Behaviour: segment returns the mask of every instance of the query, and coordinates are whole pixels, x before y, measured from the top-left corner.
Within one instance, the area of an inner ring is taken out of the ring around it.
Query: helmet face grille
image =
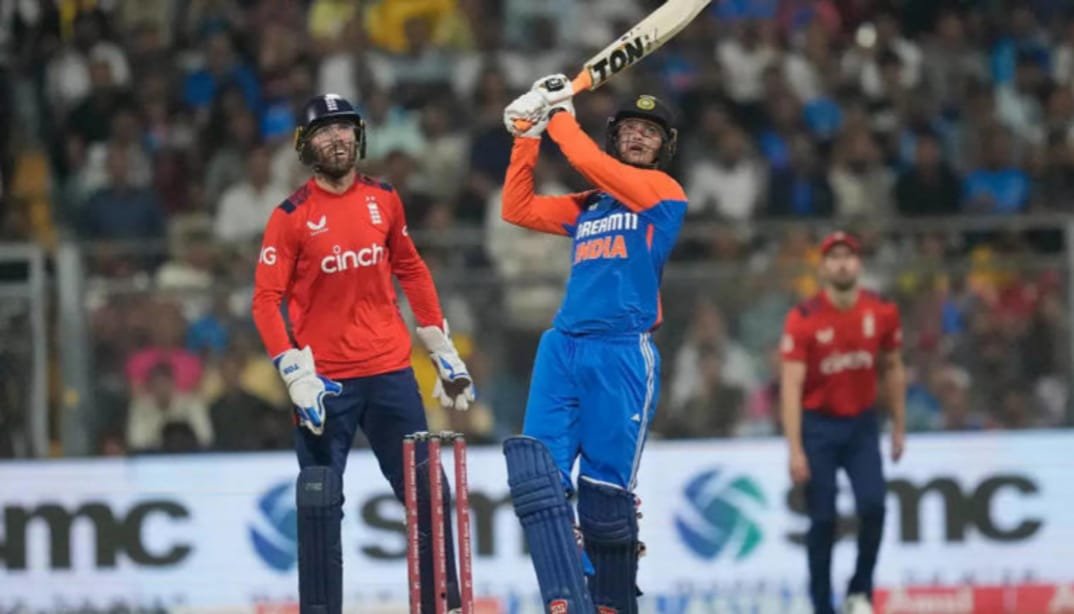
[[[675,122],[675,114],[669,106],[654,96],[642,94],[620,107],[613,117],[608,120],[605,151],[614,157],[618,158],[618,125],[623,119],[634,118],[644,119],[655,123],[663,129],[664,137],[656,162],[655,167],[665,169],[669,166],[677,147],[677,130],[673,127]]]

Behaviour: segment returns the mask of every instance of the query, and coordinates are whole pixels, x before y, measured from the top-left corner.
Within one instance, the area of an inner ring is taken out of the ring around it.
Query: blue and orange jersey
[[[664,171],[630,166],[602,151],[568,113],[557,113],[550,122],[547,131],[571,165],[595,186],[595,190],[556,196],[534,194],[533,170],[538,158],[540,139],[521,137],[515,139],[503,192],[502,216],[506,221],[529,229],[573,237],[572,266],[563,302],[553,322],[554,327],[570,334],[615,334],[647,332],[660,325],[662,318],[659,291],[664,266],[681,229],[687,206],[683,188]]]

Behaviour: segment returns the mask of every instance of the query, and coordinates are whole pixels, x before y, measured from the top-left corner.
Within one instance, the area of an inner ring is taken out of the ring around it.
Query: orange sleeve
[[[255,324],[268,354],[274,357],[293,347],[280,307],[285,294],[289,289],[300,249],[291,228],[291,217],[282,207],[273,211],[267,224],[255,272],[254,291],[252,302],[252,313]]]
[[[781,359],[785,362],[804,362],[807,357],[809,338],[806,322],[796,308],[789,312],[786,318],[780,346]]]
[[[403,205],[397,191],[392,193],[393,212],[388,237],[388,245],[392,270],[407,298],[419,326],[443,326],[443,316],[436,289],[430,272],[409,235]]]
[[[896,304],[890,304],[884,334],[880,341],[880,349],[883,351],[895,351],[902,347],[902,330],[900,313]]]
[[[502,218],[509,223],[546,233],[570,236],[568,228],[574,226],[586,200],[593,191],[557,196],[536,196],[534,189],[533,171],[538,159],[540,139],[521,137],[514,139],[510,162],[505,178],[502,196]]]
[[[585,133],[572,115],[565,112],[555,113],[550,121],[547,130],[571,165],[599,189],[610,194],[635,212],[645,211],[665,201],[685,201],[686,197],[683,189],[676,181],[664,172],[654,169],[644,169],[626,164],[601,150],[593,140]]]

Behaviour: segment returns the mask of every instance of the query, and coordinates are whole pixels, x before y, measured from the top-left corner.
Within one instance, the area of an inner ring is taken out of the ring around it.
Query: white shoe
[[[847,596],[843,606],[843,614],[873,614],[873,609],[867,596],[862,593],[855,593]]]

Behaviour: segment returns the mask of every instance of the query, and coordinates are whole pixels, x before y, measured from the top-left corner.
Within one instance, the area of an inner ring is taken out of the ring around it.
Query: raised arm
[[[514,139],[510,162],[505,178],[502,202],[502,216],[505,221],[523,227],[551,234],[569,235],[586,201],[593,192],[586,192],[555,196],[539,196],[535,194],[533,171],[538,158],[540,138],[518,137]]]

